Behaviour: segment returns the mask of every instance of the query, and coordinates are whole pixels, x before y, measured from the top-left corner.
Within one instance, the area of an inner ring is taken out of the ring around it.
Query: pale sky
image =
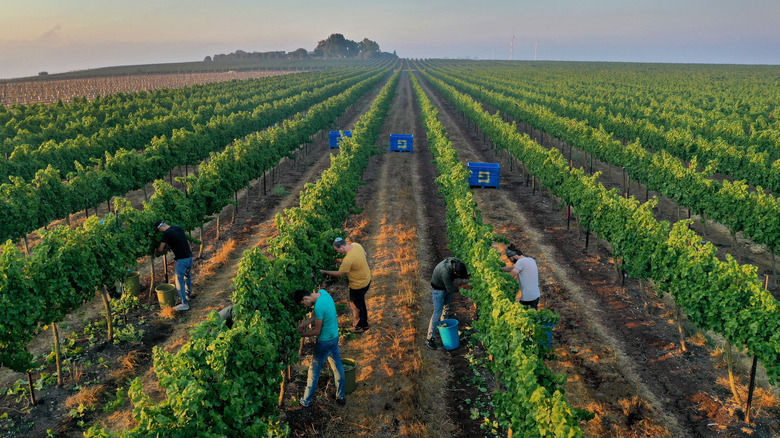
[[[515,36],[513,60],[532,60],[538,38],[538,60],[772,64],[780,64],[780,0],[513,0],[425,0],[347,1],[287,0],[283,2],[234,0],[0,0],[0,79],[35,75],[42,70],[54,73],[107,66],[204,60],[205,56],[236,51],[313,50],[318,42],[337,32],[356,42],[366,38],[377,42],[382,50],[410,58],[448,58],[509,59],[511,37]]]

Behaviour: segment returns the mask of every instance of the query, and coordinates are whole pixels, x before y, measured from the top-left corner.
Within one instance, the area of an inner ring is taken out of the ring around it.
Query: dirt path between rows
[[[629,281],[624,293],[613,266],[611,256],[603,247],[595,250],[592,238],[589,250],[584,248],[584,236],[573,229],[567,232],[565,213],[537,190],[535,196],[515,163],[514,172],[509,172],[509,164],[484,145],[481,133],[477,134],[447,105],[433,93],[433,99],[441,111],[440,116],[454,145],[459,149],[461,162],[498,162],[502,164],[501,189],[474,189],[485,221],[521,248],[539,264],[542,287],[541,305],[563,315],[555,331],[555,350],[557,359],[549,366],[568,375],[566,388],[570,404],[593,411],[597,418],[583,425],[587,436],[694,436],[699,437],[776,436],[780,428],[777,399],[764,389],[760,391],[761,407],[754,410],[756,424],[750,429],[740,420],[743,415],[731,396],[720,350],[700,332],[688,340],[688,353],[680,352],[673,304],[654,296],[650,298],[649,313],[645,312],[637,281]],[[692,327],[687,327],[687,333],[696,333]]]
[[[356,390],[347,397],[347,407],[338,407],[333,400],[334,387],[330,378],[321,379],[312,413],[301,414],[295,404],[304,392],[309,356],[296,367],[296,375],[285,408],[294,436],[319,437],[389,437],[404,436],[429,437],[473,436],[473,420],[461,423],[449,400],[458,372],[452,361],[460,352],[429,351],[423,344],[432,307],[429,282],[432,269],[442,256],[448,255],[444,225],[445,207],[436,193],[434,181],[436,174],[419,119],[419,109],[413,95],[408,73],[403,73],[394,101],[380,136],[379,146],[383,152],[373,157],[363,177],[365,184],[357,191],[358,206],[364,209],[361,214],[351,217],[346,224],[347,240],[360,242],[368,252],[373,280],[366,298],[371,328],[365,333],[343,335],[341,347],[342,357],[357,359]],[[414,135],[414,153],[387,152],[390,133]],[[343,281],[328,288],[338,303],[346,305],[348,292]],[[345,311],[339,322],[343,330],[350,326],[349,312]]]

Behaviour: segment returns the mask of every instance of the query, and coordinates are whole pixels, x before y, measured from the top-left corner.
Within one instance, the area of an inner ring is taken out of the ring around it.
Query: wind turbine
[[[515,38],[514,33],[513,33],[510,44],[510,60],[513,60],[513,47]]]
[[[534,59],[536,62],[537,58],[537,55],[539,43],[538,36],[537,37],[535,45],[535,50]]]

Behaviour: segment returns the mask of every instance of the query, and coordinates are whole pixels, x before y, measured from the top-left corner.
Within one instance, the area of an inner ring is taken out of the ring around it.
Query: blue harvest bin
[[[470,175],[468,181],[470,186],[491,187],[499,188],[500,172],[500,165],[497,163],[483,163],[469,162],[467,167],[470,172]]]
[[[329,131],[329,148],[338,148],[342,139],[342,132],[344,137],[352,137],[351,131]]]
[[[544,347],[548,348],[551,348],[551,346],[553,338],[553,332],[555,325],[556,324],[550,323],[545,323],[546,343],[541,344],[546,346]]]
[[[438,326],[443,348],[447,350],[452,350],[459,347],[459,340],[458,321],[455,319],[446,319],[439,322],[437,326]]]
[[[409,134],[390,134],[390,145],[389,149],[392,153],[392,151],[406,152],[413,153],[413,135]]]

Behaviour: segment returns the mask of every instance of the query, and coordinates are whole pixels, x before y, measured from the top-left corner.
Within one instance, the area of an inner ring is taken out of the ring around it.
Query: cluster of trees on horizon
[[[319,41],[315,49],[310,52],[303,48],[300,48],[288,53],[284,51],[250,52],[239,50],[229,54],[217,54],[213,56],[206,56],[204,62],[237,60],[235,59],[300,59],[309,57],[328,58],[360,58],[397,57],[396,53],[381,52],[379,44],[365,37],[360,43],[347,39],[341,34],[332,34],[325,40]]]

